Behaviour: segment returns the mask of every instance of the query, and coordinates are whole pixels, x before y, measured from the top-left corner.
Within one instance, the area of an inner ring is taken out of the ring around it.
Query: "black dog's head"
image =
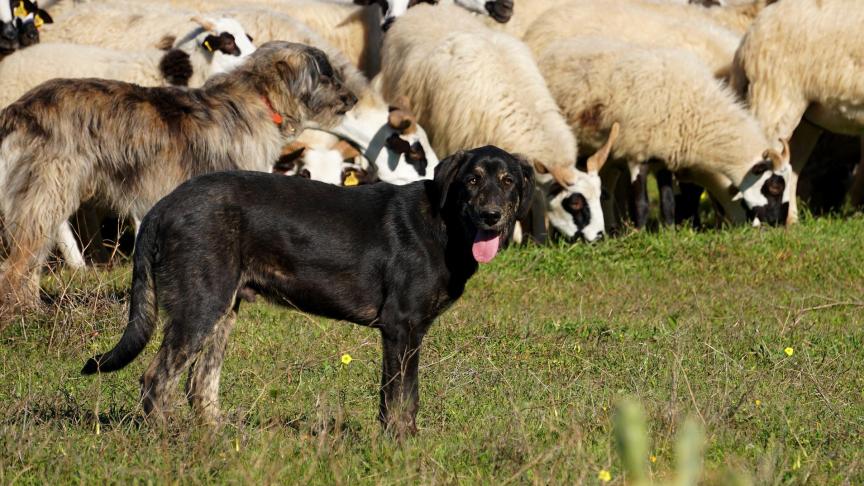
[[[525,216],[530,207],[534,188],[534,170],[527,160],[493,146],[487,146],[476,149],[458,152],[445,159],[436,167],[434,181],[439,197],[439,207],[446,218],[457,218],[467,238],[472,240],[472,254],[477,262],[486,263],[496,255],[501,241],[508,239],[518,218]]]

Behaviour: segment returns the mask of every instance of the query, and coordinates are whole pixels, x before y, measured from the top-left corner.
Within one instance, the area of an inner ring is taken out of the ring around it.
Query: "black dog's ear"
[[[441,161],[436,167],[434,173],[434,182],[438,191],[439,199],[439,209],[443,209],[446,203],[450,187],[459,171],[459,169],[469,156],[466,151],[458,151]]]
[[[520,200],[519,207],[517,211],[517,220],[526,217],[532,205],[535,187],[535,175],[533,165],[524,156],[517,154],[513,154],[514,158],[519,162],[522,178],[520,189]]]

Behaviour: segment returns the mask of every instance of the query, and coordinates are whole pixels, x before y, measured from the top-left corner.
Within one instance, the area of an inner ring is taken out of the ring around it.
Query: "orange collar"
[[[277,125],[281,125],[284,120],[282,115],[275,111],[269,99],[263,94],[261,97],[269,111],[272,121]]]

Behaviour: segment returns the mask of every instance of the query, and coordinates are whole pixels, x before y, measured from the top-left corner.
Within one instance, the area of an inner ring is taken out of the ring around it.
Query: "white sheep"
[[[715,22],[699,15],[688,15],[687,7],[679,5],[666,5],[678,15],[672,15],[664,9],[655,9],[643,0],[570,0],[535,20],[525,33],[524,40],[536,55],[544,51],[547,45],[563,38],[578,36],[601,36],[650,47],[681,48],[691,52],[704,62],[719,79],[727,77],[740,39],[738,35],[720,26]]]
[[[652,159],[662,160],[668,169],[708,187],[714,197],[719,200],[730,217],[740,222],[744,220],[745,212],[732,200],[743,199],[756,224],[763,222],[775,223],[789,197],[782,180],[790,170],[783,157],[775,152],[765,153],[771,146],[758,123],[737,101],[733,92],[715,80],[711,72],[697,58],[682,50],[645,48],[604,38],[573,38],[551,43],[538,57],[538,64],[553,95],[582,145],[593,149],[601,145],[611,125],[616,122],[621,124],[621,135],[612,153],[613,159],[626,162],[632,181],[636,179],[641,164]],[[729,185],[741,190],[735,198],[731,196]],[[718,187],[718,174],[729,182]]]
[[[202,12],[226,11],[238,14],[247,9],[263,10],[286,15],[302,22],[326,40],[329,44],[338,49],[356,66],[369,76],[373,76],[379,69],[379,57],[378,50],[381,40],[381,16],[379,7],[375,5],[366,6],[354,5],[350,3],[324,0],[262,0],[239,3],[235,0],[172,0],[171,6]]]
[[[426,128],[436,152],[449,154],[461,149],[491,144],[525,156],[540,169],[547,170],[569,187],[585,182],[597,188],[585,196],[591,209],[591,222],[581,231],[586,239],[593,240],[604,232],[600,199],[599,180],[589,181],[590,176],[575,169],[577,151],[576,140],[551,97],[527,47],[512,36],[491,30],[462,9],[445,5],[432,6],[418,5],[401,17],[387,33],[382,51],[381,89],[386,100],[402,96],[408,97],[420,123]]]
[[[752,112],[771,138],[792,137],[792,174],[790,185],[795,191],[798,176],[806,163],[823,129],[840,134],[864,135],[864,44],[861,40],[861,29],[864,24],[864,10],[857,0],[784,0],[769,6],[759,15],[745,36],[736,54],[731,83],[741,96],[745,97]],[[798,218],[796,200],[791,201],[788,223],[795,223]],[[859,164],[859,177],[864,166]]]
[[[12,54],[0,62],[0,106],[5,106],[16,100],[29,90],[47,80],[59,77],[70,78],[95,78],[114,79],[144,86],[158,86],[166,84],[160,65],[166,55],[165,51],[154,48],[137,51],[124,51],[93,46],[62,43],[41,43]],[[188,81],[189,85],[195,87],[203,85],[205,80],[213,74],[227,72],[255,50],[236,20],[222,18],[211,21],[203,21],[213,30],[205,30],[200,27],[193,31],[194,45],[189,47],[188,60],[191,64],[192,74]],[[236,55],[226,53],[216,49],[212,52],[202,44],[210,36],[217,37],[223,33],[237,38]]]
[[[759,12],[773,0],[748,0],[735,4],[717,6],[700,4],[692,1],[688,4],[677,4],[669,0],[641,0],[642,6],[649,8],[681,22],[687,22],[693,19],[699,19],[700,24],[705,20],[715,23],[740,37],[745,33]]]

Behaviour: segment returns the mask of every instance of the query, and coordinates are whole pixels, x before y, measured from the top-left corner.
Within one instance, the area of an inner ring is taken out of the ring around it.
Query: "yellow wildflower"
[[[656,455],[651,455],[650,458],[649,457],[651,463],[656,463],[657,459]]]
[[[761,402],[762,403],[760,399],[756,399],[754,402],[755,406],[757,406],[757,407],[761,406]]]
[[[349,365],[350,363],[353,359],[350,355],[346,353],[341,356],[341,362],[345,365]]]
[[[610,472],[604,469],[598,472],[598,479],[603,482],[608,482],[610,481],[612,477]]]
[[[794,349],[791,347],[787,347],[783,350],[786,355],[791,357],[794,353]]]

